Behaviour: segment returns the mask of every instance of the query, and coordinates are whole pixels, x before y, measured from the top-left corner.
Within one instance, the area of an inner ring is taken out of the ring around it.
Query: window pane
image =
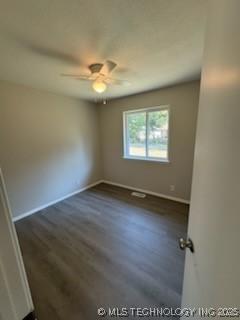
[[[133,114],[128,114],[127,117],[128,135],[127,133],[128,145],[128,149],[127,151],[129,156],[136,156],[145,157],[146,155],[146,112],[141,112]]]
[[[169,114],[168,110],[162,110],[158,111],[152,111],[148,113],[148,155],[149,157],[158,158],[168,159],[168,118]]]

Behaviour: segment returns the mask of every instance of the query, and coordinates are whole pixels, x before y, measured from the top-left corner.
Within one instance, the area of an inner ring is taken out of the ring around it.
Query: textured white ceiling
[[[93,100],[100,96],[92,90],[90,83],[62,77],[60,73],[84,73],[88,71],[87,66],[95,62],[102,62],[106,59],[111,59],[119,65],[112,73],[113,77],[130,80],[131,85],[126,87],[110,86],[103,97],[110,98],[124,96],[198,78],[200,74],[206,11],[207,0],[38,0],[0,0],[0,79],[31,86],[49,91],[86,99]]]

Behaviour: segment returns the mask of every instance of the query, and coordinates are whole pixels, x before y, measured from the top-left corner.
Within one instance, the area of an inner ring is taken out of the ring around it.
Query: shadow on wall
[[[1,97],[0,106],[0,143],[1,147],[0,160],[5,178],[14,217],[29,211],[65,196],[94,182],[101,178],[99,158],[98,123],[97,107],[91,103],[59,96],[20,86],[0,82]]]

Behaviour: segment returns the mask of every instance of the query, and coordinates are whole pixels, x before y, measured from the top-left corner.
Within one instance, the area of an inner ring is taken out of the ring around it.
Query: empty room
[[[0,16],[0,320],[89,320],[118,318],[145,319],[166,318],[199,319],[205,317],[240,317],[239,262],[238,250],[240,239],[239,193],[240,81],[240,0],[234,0],[7,0],[0,0],[1,7]]]

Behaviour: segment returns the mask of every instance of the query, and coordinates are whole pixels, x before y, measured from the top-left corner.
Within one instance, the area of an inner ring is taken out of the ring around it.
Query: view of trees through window
[[[168,109],[159,110],[150,109],[142,112],[130,112],[125,114],[126,118],[125,120],[126,126],[125,139],[127,156],[136,157],[144,157],[155,158],[168,159],[168,122],[169,113]]]

